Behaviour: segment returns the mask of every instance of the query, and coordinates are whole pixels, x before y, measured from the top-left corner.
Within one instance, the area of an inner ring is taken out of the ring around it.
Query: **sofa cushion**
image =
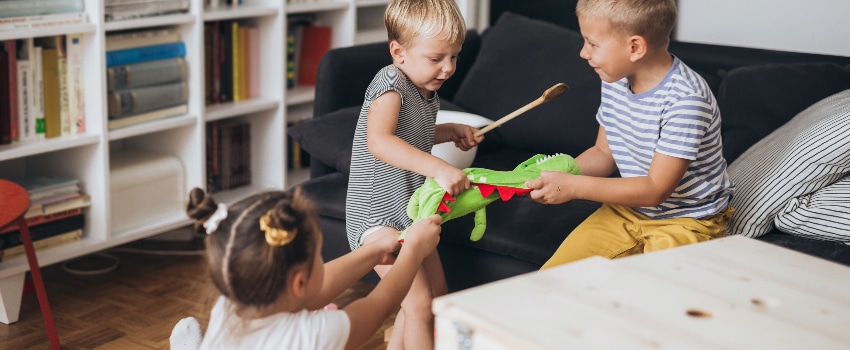
[[[779,230],[789,234],[817,239],[842,242],[846,244],[850,244],[850,204],[850,176],[846,176],[840,180],[815,192],[796,197],[789,200],[775,218],[774,223]]]
[[[850,171],[850,90],[846,90],[822,100],[806,109],[790,121],[755,144],[727,168],[731,179],[736,188],[730,205],[736,210],[730,221],[728,233],[757,237],[771,231],[774,218],[789,199],[814,192],[837,181]]]
[[[319,161],[334,168],[338,171],[348,174],[350,169],[353,138],[361,106],[343,108],[320,117],[316,117],[293,124],[287,128],[287,133],[297,141],[303,150]],[[462,111],[464,110],[452,102],[441,100],[441,110]]]
[[[540,97],[546,89],[560,82],[566,83],[571,89],[555,101],[534,108],[491,132],[508,147],[523,149],[535,153],[551,153],[560,152],[576,155],[594,144],[596,133],[587,131],[599,129],[595,117],[600,101],[600,78],[579,55],[584,40],[579,32],[505,11],[496,24],[490,27],[482,34],[480,50],[473,65],[460,87],[453,101],[470,112],[496,120],[522,107]]]
[[[733,69],[725,74],[717,92],[717,97],[722,116],[722,127],[724,138],[724,156],[730,164],[751,145],[788,121],[804,109],[826,97],[846,89],[850,89],[850,66],[843,66],[832,63],[799,63],[797,64],[767,64],[746,66]]]

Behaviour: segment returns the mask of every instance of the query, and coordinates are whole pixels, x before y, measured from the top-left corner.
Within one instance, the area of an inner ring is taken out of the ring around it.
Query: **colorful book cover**
[[[161,59],[177,57],[182,57],[186,55],[186,49],[183,42],[170,43],[141,47],[110,51],[106,52],[107,67]]]

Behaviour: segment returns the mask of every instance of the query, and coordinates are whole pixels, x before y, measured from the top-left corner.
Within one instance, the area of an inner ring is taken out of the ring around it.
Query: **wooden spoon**
[[[558,83],[544,91],[541,97],[505,116],[493,123],[476,132],[473,136],[478,137],[491,130],[499,126],[521,114],[539,105],[552,101],[557,98],[565,92],[569,90],[569,87],[563,83]]]

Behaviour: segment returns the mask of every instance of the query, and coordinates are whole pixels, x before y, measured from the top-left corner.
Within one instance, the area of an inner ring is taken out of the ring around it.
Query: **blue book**
[[[183,42],[169,43],[110,51],[106,51],[106,63],[107,67],[156,60],[178,57],[182,57],[186,55],[186,49]]]

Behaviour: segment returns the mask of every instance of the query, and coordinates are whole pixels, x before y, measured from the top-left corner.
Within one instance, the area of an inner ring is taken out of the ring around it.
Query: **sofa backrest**
[[[382,68],[392,63],[387,42],[376,43],[332,49],[325,54],[321,60],[318,68],[314,108],[314,116],[322,116],[339,109],[356,105],[362,105],[366,89],[376,73]],[[469,30],[459,56],[456,73],[447,80],[438,92],[441,99],[452,100],[459,86],[465,77],[477,54],[480,43],[479,35],[475,30]]]

